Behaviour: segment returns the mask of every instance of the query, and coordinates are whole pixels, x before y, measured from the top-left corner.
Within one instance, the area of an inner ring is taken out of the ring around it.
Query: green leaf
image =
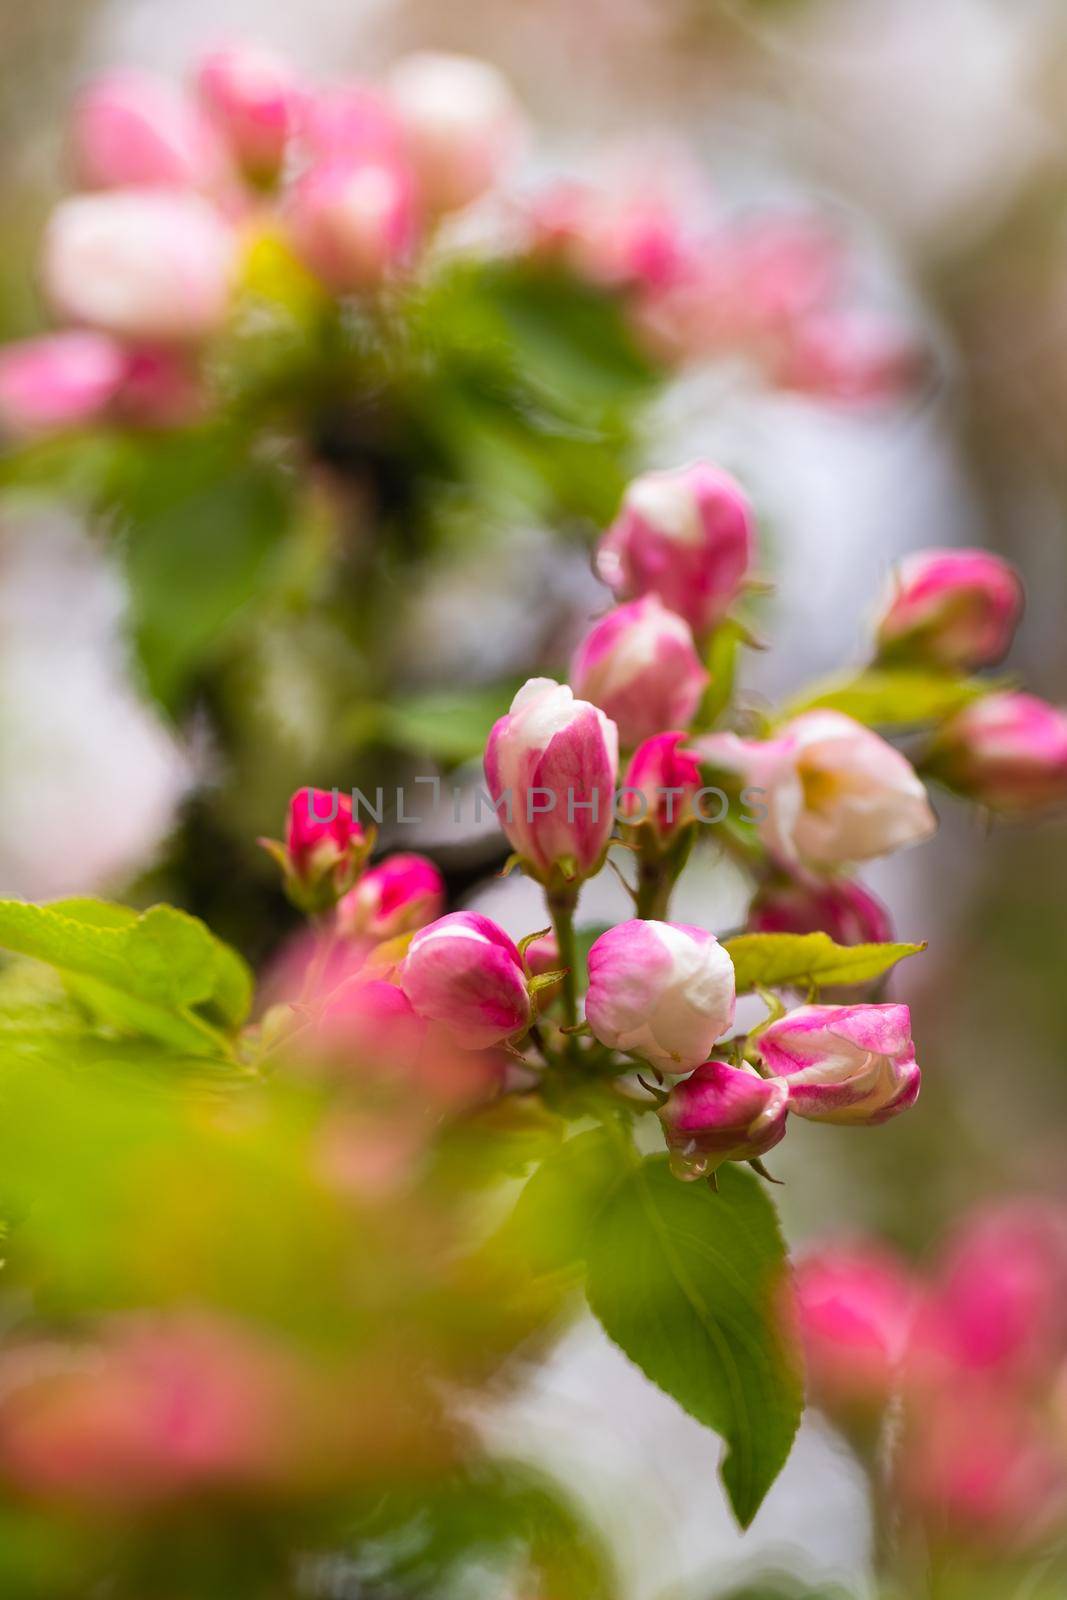
[[[413,749],[447,762],[462,762],[481,755],[494,722],[507,711],[518,685],[509,683],[461,692],[429,693],[381,707],[379,713],[379,732],[404,749]]]
[[[571,1138],[544,1160],[528,1180],[503,1231],[500,1240],[527,1260],[533,1273],[545,1273],[570,1269],[584,1260],[593,1226],[607,1198],[626,1173],[606,1132],[599,1127]]]
[[[590,1237],[587,1291],[590,1304],[608,1334],[646,1375],[694,1417],[723,1437],[727,1448],[720,1472],[739,1523],[747,1528],[789,1454],[803,1409],[799,1361],[782,1327],[776,1304],[788,1262],[773,1206],[756,1177],[732,1164],[720,1169],[718,1193],[703,1184],[683,1184],[672,1176],[665,1157],[652,1157],[634,1170],[606,1204]]]
[[[996,680],[970,678],[926,668],[880,667],[867,669],[856,676],[830,679],[816,685],[783,708],[779,720],[783,721],[815,708],[838,710],[871,727],[898,728],[943,720],[1002,684]]]
[[[809,985],[848,985],[870,982],[882,976],[901,960],[920,953],[927,947],[923,944],[896,942],[838,945],[824,932],[807,934],[742,934],[723,942],[734,964],[738,994],[757,988],[802,987]]]
[[[288,487],[276,467],[251,460],[233,441],[213,435],[202,439],[181,435],[153,443],[116,493],[131,605],[131,622],[151,689],[168,706],[177,702],[190,676],[217,657],[244,608],[266,592],[275,554],[292,520]]]
[[[236,1029],[246,1017],[251,1003],[252,978],[241,958],[213,936],[199,920],[164,904],[140,913],[102,901],[70,900],[42,906],[13,900],[0,902],[0,948],[50,964],[66,977],[86,1004],[117,1024],[199,1053],[215,1048],[215,1033],[208,1016]]]

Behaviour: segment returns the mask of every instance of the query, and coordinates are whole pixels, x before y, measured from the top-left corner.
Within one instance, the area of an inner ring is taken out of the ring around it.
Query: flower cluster
[[[256,242],[273,237],[331,295],[367,296],[413,268],[443,217],[477,200],[497,183],[523,142],[523,119],[508,85],[491,66],[471,59],[426,52],[399,61],[383,85],[358,83],[322,90],[304,82],[287,62],[257,47],[241,46],[212,52],[199,63],[189,95],[148,74],[119,70],[88,85],[75,106],[69,142],[78,192],[57,205],[45,230],[39,274],[44,296],[62,330],[0,351],[0,426],[14,435],[31,435],[106,420],[166,426],[194,415],[200,401],[203,349],[230,321]]]
[[[907,1005],[838,991],[882,974],[899,956],[885,908],[850,874],[853,866],[926,840],[937,825],[920,769],[898,746],[839,707],[840,691],[752,734],[707,724],[721,637],[745,638],[738,612],[752,583],[756,543],[753,510],[740,486],[716,466],[699,464],[637,478],[598,546],[595,566],[619,603],[594,622],[572,657],[571,687],[543,677],[528,681],[490,732],[485,755],[487,793],[520,867],[543,887],[553,935],[532,934],[518,945],[489,918],[467,909],[443,914],[436,870],[419,857],[397,856],[364,874],[370,844],[344,802],[308,793],[293,800],[287,846],[273,846],[297,903],[327,914],[346,961],[318,966],[334,987],[328,1031],[336,1044],[341,1020],[367,1055],[381,1057],[381,1038],[404,1041],[403,1055],[500,1052],[546,1078],[607,1080],[622,1099],[657,1112],[677,1175],[711,1178],[723,1161],[759,1162],[785,1135],[788,1118],[873,1127],[913,1106],[921,1083]],[[1062,714],[1046,706],[1013,746],[1003,726],[1005,705],[1040,704],[960,674],[989,665],[1005,653],[1021,611],[1021,586],[1013,571],[992,555],[963,551],[915,555],[895,576],[874,630],[876,675],[929,673],[951,708],[930,726],[921,766],[987,803],[1023,808],[1067,796]],[[750,877],[753,892],[746,939],[721,943],[710,930],[669,919],[670,896],[697,839],[709,835]],[[632,857],[635,917],[598,933],[581,962],[573,923],[582,884],[602,869],[614,844]],[[805,934],[875,953],[873,969],[831,963],[826,981],[838,1003],[827,1003]],[[763,994],[768,1014],[747,1032],[734,1032],[738,952],[746,958],[745,988]],[[728,803],[712,830],[698,829],[703,798],[713,792]]]
[[[100,423],[169,428],[196,417],[208,403],[208,349],[236,324],[263,253],[323,298],[365,307],[422,276],[446,220],[503,188],[528,142],[525,120],[510,86],[494,67],[477,59],[429,51],[402,58],[378,83],[311,84],[284,59],[254,45],[236,45],[206,54],[186,91],[148,73],[118,69],[87,85],[75,103],[68,140],[76,192],[58,204],[46,225],[39,270],[43,296],[59,330],[0,350],[0,429],[17,439]],[[770,213],[756,221],[708,217],[703,182],[677,183],[667,163],[643,167],[622,186],[562,182],[529,199],[512,192],[508,217],[467,250],[492,250],[546,272],[561,270],[623,306],[633,336],[658,368],[743,352],[775,384],[850,403],[899,393],[913,384],[922,365],[912,337],[890,317],[873,313],[851,290],[849,252],[827,227],[810,217]],[[672,491],[669,480],[635,489],[631,517],[649,503],[658,522]],[[698,588],[716,576],[705,571],[689,605],[705,612]],[[715,499],[711,481],[698,494]]]
[[[930,1271],[920,1276],[880,1244],[860,1239],[815,1252],[798,1262],[796,1298],[812,1397],[856,1442],[861,1453],[877,1450],[878,1429],[896,1403],[901,1417],[892,1427],[894,1494],[905,1513],[924,1528],[928,1540],[1009,1553],[1032,1547],[1063,1528],[1067,1513],[1067,1444],[1062,1401],[1067,1374],[1067,1214],[1054,1203],[1015,1199],[984,1206],[964,1222]]]

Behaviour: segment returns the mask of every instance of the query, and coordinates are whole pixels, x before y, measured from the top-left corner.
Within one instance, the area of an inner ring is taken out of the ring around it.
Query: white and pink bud
[[[17,342],[0,348],[0,432],[14,438],[23,439],[93,424],[108,413],[123,383],[125,368],[124,350],[106,336],[88,331],[72,330]]]
[[[773,1022],[759,1035],[757,1048],[767,1070],[788,1083],[791,1111],[809,1120],[852,1125],[877,1125],[909,1108],[918,1097],[921,1077],[912,1042],[909,1007],[900,1004],[816,1005],[804,1005]]]
[[[433,52],[418,52],[401,59],[392,70],[387,83],[389,103],[399,123],[407,156],[415,171],[421,202],[430,214],[439,215],[465,207],[492,189],[522,148],[524,133],[523,117],[507,80],[489,63],[465,56]]]
[[[696,652],[688,624],[674,612],[667,610],[656,596],[650,595],[616,608],[594,624],[579,645],[572,660],[571,679],[576,693],[598,706],[617,724],[622,747],[631,749],[666,728],[682,728],[692,720],[710,677]]]
[[[722,620],[739,594],[752,560],[755,535],[752,505],[736,481],[708,463],[700,462],[680,470],[648,473],[636,478],[626,491],[618,517],[600,541],[596,558],[597,572],[619,600],[653,594],[688,622],[696,638],[702,638]]]
[[[623,1053],[638,1056],[666,1074],[681,1076],[707,1060],[715,1043],[732,1025],[735,1008],[735,976],[732,960],[713,934],[687,924],[633,919],[608,930],[595,941],[588,956],[589,984],[585,1005],[586,1020],[599,1043]]]
[[[921,659],[946,667],[969,670],[993,664],[1003,657],[1010,645],[1022,611],[1024,590],[1015,569],[1003,559],[981,549],[930,549],[908,556],[892,577],[881,606],[875,632],[880,654]]]
[[[145,73],[121,70],[96,80],[81,93],[75,103],[71,139],[74,168],[78,183],[85,189],[152,188],[206,189],[216,187],[225,175],[226,165],[221,147],[199,110],[183,97],[164,79]]]
[[[804,1347],[811,1398],[829,1414],[849,1421],[879,1415],[889,1403],[897,1385],[919,1299],[918,1288],[904,1264],[879,1244],[858,1243],[814,1252],[798,1262],[794,1274],[796,1317]]]
[[[778,1144],[785,1135],[789,1096],[787,1087],[776,1079],[764,1079],[747,1064],[737,1067],[711,1059],[674,1087],[659,1112],[676,1174],[688,1178],[704,1178],[724,1162],[757,1160]]]
[[[1010,814],[1037,812],[1067,802],[1067,712],[1027,693],[1001,692],[982,697],[959,712],[939,730],[928,764],[932,774],[963,794],[994,811]]]
[[[929,838],[937,826],[924,786],[906,757],[871,730],[837,710],[812,710],[790,721],[769,741],[745,741],[732,734],[712,734],[693,742],[702,760],[743,774],[762,841],[779,865],[825,871],[890,853]]]
[[[485,1049],[526,1032],[531,1020],[532,1008],[522,956],[513,941],[492,920],[472,912],[454,912],[440,918],[414,934],[398,973],[400,986],[417,1014],[442,1026],[456,1045],[466,1049]]]
[[[207,199],[190,192],[143,189],[130,189],[68,198],[55,208],[45,232],[42,272],[47,299],[62,318],[126,340],[164,343],[198,341],[220,330],[227,318],[237,263],[237,244],[234,232]]]
[[[364,873],[356,884],[340,901],[337,908],[337,929],[344,937],[384,941],[414,931],[440,916],[444,908],[444,881],[437,866],[426,857],[415,854],[395,854]]]
[[[215,50],[202,59],[197,74],[197,87],[202,104],[238,166],[255,182],[270,182],[276,178],[282,166],[290,138],[297,122],[305,94],[295,73],[283,59],[260,47],[240,45]]]
[[[600,868],[612,832],[615,790],[618,768],[618,737],[616,727],[597,706],[576,699],[570,689],[546,678],[530,679],[514,698],[509,712],[495,723],[486,746],[485,767],[487,786],[501,824],[516,853],[534,876],[546,883],[555,877],[587,878]]]
[[[651,829],[655,840],[661,848],[669,845],[694,819],[694,799],[703,786],[700,770],[694,757],[681,747],[689,737],[682,731],[669,731],[646,739],[634,752],[624,777],[620,808],[633,827]]]
[[[840,878],[814,883],[783,878],[770,881],[759,889],[751,904],[747,920],[747,931],[757,933],[809,934],[823,931],[840,946],[892,940],[894,933],[888,910],[868,889],[855,880]]]
[[[377,157],[355,161],[338,161],[312,167],[293,188],[287,219],[294,246],[310,270],[332,291],[339,294],[372,292],[412,262],[418,231],[414,188],[409,170],[396,160]]]

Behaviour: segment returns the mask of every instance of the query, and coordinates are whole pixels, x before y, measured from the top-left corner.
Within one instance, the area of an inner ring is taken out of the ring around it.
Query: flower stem
[[[562,983],[562,1007],[565,1027],[574,1028],[578,1025],[577,952],[574,925],[574,918],[578,897],[577,885],[564,885],[547,891],[546,897],[559,952],[560,965],[564,971]],[[573,1055],[577,1040],[568,1035],[568,1053]]]
[[[667,918],[674,877],[665,858],[642,855],[639,859],[635,903],[638,919],[663,921]]]

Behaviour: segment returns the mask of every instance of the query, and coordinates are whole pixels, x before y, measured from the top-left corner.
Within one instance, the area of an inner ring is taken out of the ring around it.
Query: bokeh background
[[[776,648],[749,668],[753,689],[772,696],[859,657],[872,596],[901,552],[929,544],[983,544],[1015,560],[1027,578],[1028,612],[1008,666],[1049,700],[1067,698],[1067,15],[1057,0],[613,0],[446,4],[438,0],[256,0],[39,0],[29,7],[8,2],[0,19],[5,88],[0,110],[0,335],[11,338],[41,325],[33,272],[38,228],[63,187],[62,123],[73,89],[100,68],[131,63],[179,74],[207,41],[237,34],[280,46],[309,74],[371,73],[411,46],[447,47],[485,55],[508,72],[541,132],[538,160],[581,168],[605,145],[689,141],[718,193],[817,201],[857,240],[873,283],[919,325],[935,356],[930,380],[902,406],[847,412],[768,391],[752,373],[725,368],[675,386],[650,419],[643,452],[657,466],[705,454],[736,471],[760,505],[766,568],[778,587],[762,618]],[[921,1259],[966,1204],[1000,1190],[1061,1189],[1067,1096],[1067,986],[1064,982],[1067,829],[1062,822],[987,829],[946,799],[938,841],[869,875],[905,938],[929,938],[931,953],[899,974],[897,992],[912,1003],[924,1072],[922,1109],[866,1140],[807,1127],[778,1161],[785,1226],[794,1241],[874,1227]],[[175,822],[206,769],[194,722],[167,718],[150,700],[125,642],[123,581],[70,511],[7,500],[0,510],[0,891],[34,897],[83,891],[136,892],[160,870]],[[645,1385],[590,1325],[579,1325],[519,1399],[484,1422],[514,1449],[551,1463],[610,1531],[633,1596],[711,1594],[771,1564],[817,1579],[863,1580],[869,1541],[863,1487],[844,1450],[818,1422],[807,1425],[790,1465],[743,1544],[731,1531],[710,1468],[708,1438]],[[426,680],[514,676],[590,597],[585,559],[559,557],[531,525],[496,555],[451,573],[406,645]],[[737,918],[737,885],[708,872],[684,890],[713,927]],[[508,883],[481,896],[516,933],[537,925],[529,887]],[[622,909],[606,885],[593,912]]]

